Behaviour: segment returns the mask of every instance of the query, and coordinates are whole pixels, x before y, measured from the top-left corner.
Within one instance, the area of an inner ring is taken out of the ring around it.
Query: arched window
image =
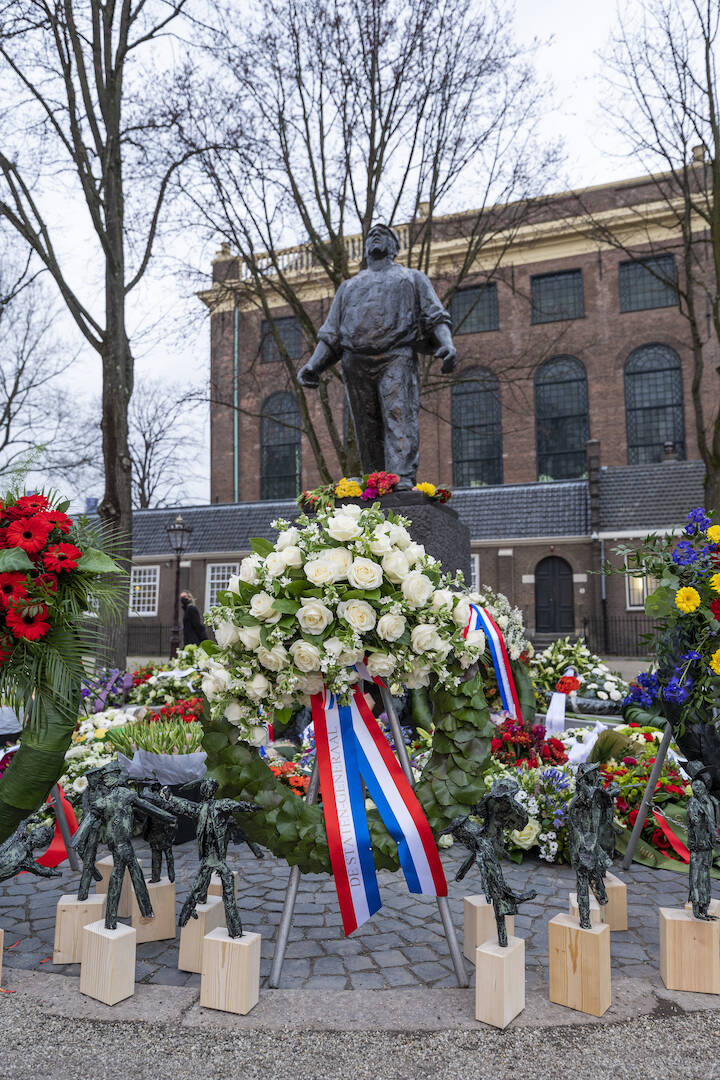
[[[571,356],[557,356],[542,364],[535,377],[536,448],[538,477],[560,479],[580,477],[586,472],[586,443],[589,437],[589,422],[586,372],[581,361]]]
[[[502,443],[501,410],[498,379],[492,372],[480,370],[465,379],[454,384],[451,394],[451,413],[453,468],[453,482],[456,487],[474,487],[486,484],[502,484]]]
[[[684,458],[685,446],[682,376],[680,358],[672,348],[659,344],[649,344],[635,349],[628,358],[625,367],[625,398],[628,452],[628,464],[654,463],[662,458],[665,442],[672,442],[677,455]]]
[[[301,425],[299,409],[292,393],[278,392],[269,396],[264,402],[261,410],[260,485],[260,498],[264,500],[294,499],[299,492],[301,480]]]

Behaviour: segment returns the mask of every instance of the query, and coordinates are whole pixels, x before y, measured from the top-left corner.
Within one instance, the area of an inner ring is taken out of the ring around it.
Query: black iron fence
[[[603,619],[602,615],[583,619],[583,636],[592,651],[603,655],[635,657],[648,657],[652,650],[652,641],[648,641],[647,635],[652,632],[653,622],[642,615],[608,615]]]
[[[127,639],[127,655],[133,657],[169,657],[172,628],[172,624],[155,624],[139,625],[131,622],[128,626]],[[180,636],[180,646],[182,649],[182,630]]]

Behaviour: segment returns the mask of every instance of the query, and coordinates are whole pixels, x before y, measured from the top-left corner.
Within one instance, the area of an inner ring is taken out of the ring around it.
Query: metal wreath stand
[[[294,912],[301,875],[299,867],[294,865],[290,871],[269,980],[269,987],[278,989],[290,932],[293,922]],[[436,900],[459,987],[466,988],[469,982],[460,946],[451,919],[448,898],[438,896]],[[415,786],[414,776],[392,697],[388,689],[379,685],[380,692],[401,767],[411,787]],[[316,802],[319,788],[319,772],[316,758],[313,765],[305,801],[309,804]]]

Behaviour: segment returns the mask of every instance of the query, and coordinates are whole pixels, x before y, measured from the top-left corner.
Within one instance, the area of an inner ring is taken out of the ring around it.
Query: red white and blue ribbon
[[[485,633],[490,650],[503,708],[522,723],[522,715],[509,658],[502,633],[487,609],[472,603],[470,617],[463,636],[467,636],[469,630],[480,629]]]
[[[381,904],[365,809],[361,777],[388,830],[397,844],[400,863],[411,892],[439,896],[447,896],[447,884],[433,835],[421,806],[360,690],[357,686],[348,705],[341,704],[335,696],[327,692],[311,697],[317,760],[330,856],[345,934],[349,935],[372,916]]]

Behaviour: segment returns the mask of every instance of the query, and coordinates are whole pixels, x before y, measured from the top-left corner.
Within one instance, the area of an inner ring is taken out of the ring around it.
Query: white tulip
[[[264,746],[268,741],[268,732],[266,727],[262,725],[253,725],[248,728],[245,741],[254,746]]]
[[[237,725],[241,724],[243,720],[244,712],[242,705],[237,701],[230,701],[225,708],[224,717],[231,723]]]
[[[333,636],[326,639],[323,644],[323,647],[326,654],[332,657],[339,657],[345,647],[343,643],[339,638]]]
[[[387,529],[382,526],[376,526],[373,531],[372,538],[369,545],[371,552],[375,555],[382,556],[391,552],[393,548],[388,533]]]
[[[339,508],[339,510],[342,514],[351,516],[355,519],[359,518],[362,512],[363,508],[355,504],[342,504]]]
[[[409,565],[403,552],[394,550],[384,556],[382,560],[382,568],[385,575],[390,582],[394,584],[399,584],[404,580],[409,571]]]
[[[357,633],[364,633],[373,629],[376,623],[376,614],[373,608],[368,602],[358,599],[339,602],[337,609],[338,616],[348,623]]]
[[[326,527],[329,534],[332,538],[342,543],[356,538],[361,535],[362,530],[355,516],[345,513],[336,512],[328,519]]]
[[[404,683],[407,689],[416,689],[428,686],[429,682],[430,669],[423,665],[417,665],[411,673],[404,674]]]
[[[260,663],[269,670],[278,672],[288,665],[289,661],[289,656],[284,646],[280,644],[276,644],[270,650],[261,645],[257,651],[257,656]]]
[[[245,648],[250,651],[255,651],[258,647],[260,643],[260,626],[251,626],[249,627],[242,627],[238,629],[238,638]]]
[[[434,590],[433,584],[429,578],[418,570],[411,570],[402,582],[401,587],[402,594],[412,608],[417,608],[421,607],[428,602],[433,594]]]
[[[241,580],[239,574],[235,574],[230,577],[227,588],[229,592],[239,595],[240,591],[239,585]]]
[[[294,664],[300,671],[307,672],[319,671],[321,660],[321,655],[317,646],[302,639],[298,639],[292,644],[289,651],[293,659]]]
[[[379,619],[377,625],[377,632],[379,637],[386,641],[391,642],[398,640],[405,631],[406,625],[406,621],[404,616],[397,614],[384,614]]]
[[[258,568],[260,564],[260,559],[258,555],[254,554],[243,559],[241,562],[238,576],[241,581],[251,584],[259,584]]]
[[[383,572],[381,567],[374,561],[360,556],[352,562],[348,572],[348,580],[353,587],[370,591],[378,588],[382,585]]]
[[[310,560],[305,564],[304,571],[307,578],[314,586],[321,586],[331,584],[337,580],[337,575],[335,567],[331,561],[323,556],[319,556]]]
[[[466,645],[477,647],[481,655],[485,650],[486,640],[484,632],[480,629],[469,629],[465,638]]]
[[[366,664],[369,674],[373,677],[385,678],[391,675],[396,665],[396,658],[388,654],[377,652],[371,652],[368,657]]]
[[[291,546],[296,546],[299,538],[299,531],[296,527],[292,526],[285,530],[282,530],[279,534],[275,545],[276,551],[280,552]]]

